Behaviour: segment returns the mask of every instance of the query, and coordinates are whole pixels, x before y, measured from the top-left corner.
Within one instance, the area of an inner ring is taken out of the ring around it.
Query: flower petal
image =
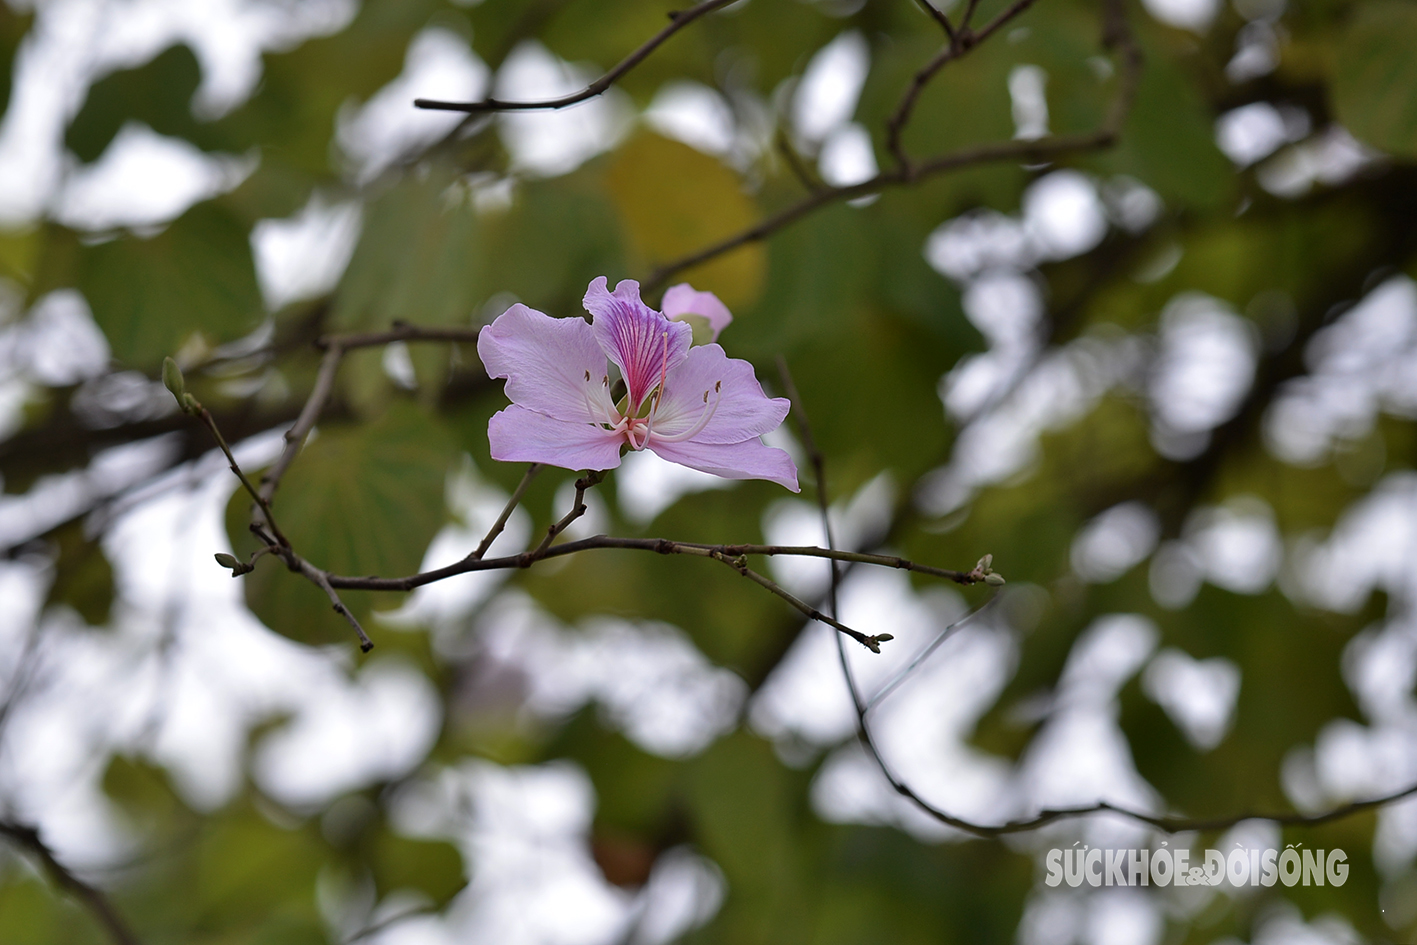
[[[565,421],[588,422],[593,418],[587,398],[600,396],[607,370],[605,355],[596,342],[591,326],[582,318],[552,318],[517,302],[478,334],[478,352],[490,377],[507,379],[506,394],[513,402],[550,417]]]
[[[601,470],[615,468],[620,464],[620,448],[623,443],[623,437],[590,423],[561,421],[514,404],[492,416],[489,422],[488,433],[492,459],[509,462],[536,462],[576,470]]]
[[[714,409],[711,418],[701,431],[690,438],[693,442],[715,444],[737,443],[772,431],[782,423],[790,409],[790,402],[784,398],[769,398],[764,394],[749,361],[728,358],[717,343],[692,347],[682,365],[666,379],[665,389],[655,414],[653,432],[667,438],[691,429],[708,408]]]
[[[712,331],[709,342],[716,342],[720,333],[734,319],[727,307],[711,292],[694,290],[688,283],[681,283],[670,288],[664,293],[662,304],[663,314],[671,320],[679,320],[682,315],[699,315],[707,320]]]
[[[583,300],[584,307],[592,314],[594,336],[607,356],[620,368],[628,388],[630,408],[635,409],[659,381],[663,372],[674,369],[686,357],[693,331],[687,323],[670,321],[644,304],[640,299],[638,283],[632,280],[620,281],[613,294],[608,292],[606,277],[599,277],[591,283]]]
[[[780,484],[794,492],[800,492],[796,468],[788,454],[782,450],[768,446],[754,438],[735,444],[706,444],[694,440],[678,443],[655,443],[652,438],[648,447],[665,459],[727,479],[766,479]]]

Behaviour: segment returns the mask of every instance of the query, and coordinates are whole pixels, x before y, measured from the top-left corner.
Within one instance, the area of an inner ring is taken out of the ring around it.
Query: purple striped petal
[[[692,442],[711,444],[733,444],[770,432],[780,425],[790,411],[790,402],[783,398],[767,398],[755,376],[753,366],[747,361],[728,358],[720,345],[708,344],[691,348],[683,364],[667,378],[664,392],[655,413],[653,432],[666,438],[689,431],[711,411],[708,422],[689,438]]]
[[[558,420],[588,422],[594,418],[588,400],[602,395],[607,367],[605,355],[596,341],[590,325],[582,318],[552,318],[517,302],[478,334],[477,350],[490,377],[507,379],[505,393],[512,402]]]
[[[613,293],[607,292],[607,278],[599,277],[590,284],[583,305],[593,316],[593,333],[605,354],[620,368],[628,389],[631,409],[637,408],[666,372],[673,370],[686,358],[693,331],[687,323],[670,321],[641,302],[637,281],[621,280]]]
[[[712,332],[709,342],[716,342],[720,333],[734,319],[727,307],[711,292],[694,290],[688,283],[682,283],[669,288],[664,294],[662,302],[663,314],[671,320],[677,320],[686,315],[699,315],[707,320]]]
[[[623,438],[599,426],[581,422],[570,422],[554,419],[538,412],[513,404],[490,418],[488,432],[492,458],[499,461],[514,462],[535,462],[576,470],[601,470],[615,468],[620,464]]]
[[[794,492],[800,492],[796,468],[788,454],[779,449],[767,446],[755,438],[734,444],[709,444],[692,441],[668,444],[651,441],[649,448],[665,459],[724,478],[735,479],[766,479],[780,484]]]

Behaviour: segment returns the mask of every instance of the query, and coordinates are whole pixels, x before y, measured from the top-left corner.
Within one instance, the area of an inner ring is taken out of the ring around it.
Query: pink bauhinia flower
[[[619,466],[623,449],[650,449],[667,460],[728,479],[762,478],[799,492],[795,465],[784,451],[764,445],[759,437],[777,428],[790,410],[789,400],[765,396],[749,362],[729,358],[717,343],[690,346],[694,330],[687,318],[703,318],[714,340],[732,316],[716,296],[681,284],[665,292],[665,316],[641,302],[638,282],[625,280],[609,293],[605,276],[591,282],[583,303],[594,319],[554,318],[516,303],[478,334],[478,351],[490,377],[507,379],[505,390],[512,404],[489,420],[490,453],[495,460],[535,462],[573,469],[604,470]],[[614,383],[607,359],[617,368],[627,390],[618,401],[612,398]]]

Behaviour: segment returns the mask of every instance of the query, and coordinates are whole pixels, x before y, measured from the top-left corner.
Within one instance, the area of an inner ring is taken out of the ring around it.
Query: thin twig
[[[317,585],[326,593],[331,602],[332,608],[343,617],[353,628],[360,642],[360,651],[368,653],[375,645],[367,635],[357,619],[342,601],[330,581],[328,573],[316,567],[297,555],[292,555],[298,565],[300,573]]]
[[[1038,164],[1062,154],[1105,148],[1116,142],[1116,132],[1105,128],[1088,134],[1057,136],[1028,140],[1014,140],[975,146],[933,158],[914,166],[910,175],[899,169],[887,171],[859,184],[829,188],[812,195],[735,235],[659,267],[644,282],[641,290],[647,293],[661,287],[674,275],[744,245],[759,241],[824,206],[880,192],[891,187],[912,184],[925,177],[974,165],[1005,160],[1022,160]]]
[[[968,147],[918,162],[909,162],[854,185],[828,188],[813,194],[734,235],[659,267],[646,280],[642,288],[647,292],[660,288],[674,275],[747,244],[760,241],[822,207],[877,193],[892,187],[914,184],[922,179],[966,167],[998,161],[1015,160],[1039,163],[1067,154],[1105,148],[1114,145],[1133,102],[1143,61],[1117,0],[1109,0],[1104,13],[1104,44],[1122,52],[1120,84],[1102,124],[1091,133],[1049,136],[1037,139],[990,143]],[[1029,6],[1034,0],[1018,0],[972,37],[971,44],[975,46]],[[964,37],[963,25],[956,34]]]
[[[895,556],[835,550],[813,546],[798,546],[743,544],[705,544],[657,538],[629,538],[602,534],[551,546],[541,553],[531,552],[477,560],[465,559],[441,568],[400,577],[328,575],[335,588],[383,591],[407,591],[461,574],[491,570],[522,569],[540,560],[589,551],[610,549],[646,551],[664,555],[679,554],[707,557],[716,553],[732,558],[748,555],[816,557],[888,567],[938,577],[964,585],[980,583],[970,572],[938,568]]]
[[[815,441],[807,414],[784,357],[780,355],[777,360],[780,375],[791,404],[793,417],[814,470],[818,507],[824,535],[830,551],[836,551],[825,472],[825,459]],[[836,641],[838,660],[856,711],[858,736],[864,740],[869,737],[864,727],[865,709],[842,639],[838,634]],[[829,588],[829,600],[833,616],[839,615],[839,593],[840,575],[835,558],[829,560],[830,573]]]
[[[881,643],[894,638],[887,634],[869,636],[847,626],[796,597],[765,576],[747,567],[746,563],[742,556],[732,557],[717,551],[710,551],[708,556],[729,566],[745,577],[779,597],[809,618],[826,624],[843,634],[852,638],[875,653],[879,653]]]
[[[780,355],[776,358],[778,371],[790,403],[793,417],[814,472],[818,504],[824,536],[827,542],[827,547],[830,572],[829,601],[833,617],[839,615],[838,590],[840,575],[835,555],[835,544],[828,503],[824,458],[817,446],[799,393],[784,357]]]
[[[391,330],[322,336],[313,343],[325,352],[315,383],[295,423],[284,435],[285,446],[280,456],[263,478],[260,494],[267,502],[271,500],[283,476],[299,452],[310,432],[315,426],[333,391],[333,385],[344,355],[349,350],[378,346],[400,341],[475,342],[480,328],[442,328],[396,323]]]
[[[33,854],[41,863],[52,880],[82,903],[117,945],[138,945],[139,941],[102,891],[82,880],[58,860],[51,849],[43,842],[37,829],[26,825],[0,820],[0,834],[9,838],[17,845]]]
[[[912,163],[901,141],[904,129],[910,120],[919,97],[930,82],[948,63],[961,58],[991,36],[1001,27],[1027,10],[1036,0],[1017,0],[976,33],[968,27],[978,1],[971,0],[966,10],[959,31],[949,31],[950,41],[916,73],[894,112],[887,121],[887,146],[901,168],[909,173]],[[917,1],[928,6],[927,0]]]
[[[527,562],[521,566],[525,567],[547,555],[553,541],[571,524],[586,513],[587,507],[584,501],[584,495],[587,490],[602,482],[607,475],[607,471],[588,471],[586,475],[577,480],[575,484],[576,493],[572,509],[561,519],[549,527],[543,540],[529,556],[521,556]]]
[[[960,30],[968,30],[973,16],[977,8],[979,0],[968,0],[965,10],[961,18],[960,26]]]
[[[865,703],[864,710],[868,712],[879,704],[900,686],[916,668],[947,640],[954,635],[972,620],[991,608],[1001,598],[997,592],[981,606],[968,612],[965,616],[946,627],[903,668],[883,686]]]
[[[331,394],[335,378],[345,350],[342,345],[335,344],[328,347],[322,360],[315,384],[296,421],[284,435],[285,445],[280,456],[263,478],[259,494],[260,499],[269,503],[286,471],[300,451],[308,435],[315,425]]]
[[[935,6],[928,0],[917,0],[918,5],[933,19],[941,26],[952,45],[956,42],[956,32],[945,13]]]
[[[260,510],[271,533],[274,537],[271,543],[286,549],[290,549],[290,544],[277,525],[269,501],[250,481],[240,467],[219,429],[211,413],[204,407],[198,406],[196,413],[212,434],[226,458],[230,469],[238,478],[242,485],[251,496]]]
[[[502,533],[511,514],[520,502],[531,482],[543,466],[537,463],[531,463],[497,519],[490,528],[475,550],[463,560],[481,560],[495,539]]]
[[[818,193],[828,188],[823,182],[810,172],[793,146],[784,130],[780,127],[775,136],[775,144],[787,167],[809,193]]]
[[[1317,825],[1397,801],[1417,793],[1417,784],[1386,796],[1352,803],[1320,814],[1308,815],[1293,813],[1278,814],[1246,813],[1211,819],[1195,819],[1159,816],[1118,806],[1104,801],[1089,806],[1043,810],[1031,818],[1016,820],[997,825],[978,824],[953,815],[927,802],[890,769],[871,734],[867,718],[868,712],[895,689],[925,658],[958,628],[999,599],[996,594],[986,605],[946,629],[868,702],[863,698],[852,671],[841,636],[837,637],[838,653],[844,676],[856,711],[858,738],[892,788],[926,814],[947,825],[979,837],[992,838],[1007,834],[1031,831],[1061,819],[1104,813],[1113,813],[1145,823],[1169,833],[1185,831],[1223,829],[1247,819],[1267,819],[1283,825]],[[784,362],[779,359],[784,385],[790,392],[795,415],[806,447],[818,473],[818,500],[830,544],[831,540],[828,498],[824,489],[821,468],[824,462],[812,439],[806,415]]]
[[[524,102],[508,102],[489,97],[477,102],[452,102],[418,98],[413,102],[417,108],[475,113],[535,110],[554,110],[564,108],[603,94],[624,75],[634,68],[673,35],[697,19],[737,0],[706,0],[689,9],[671,14],[671,22],[610,70],[580,91],[558,98]]]

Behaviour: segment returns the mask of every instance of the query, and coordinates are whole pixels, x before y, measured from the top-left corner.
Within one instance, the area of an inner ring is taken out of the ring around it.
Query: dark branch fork
[[[916,161],[906,153],[901,139],[921,93],[948,63],[960,59],[1031,7],[1036,0],[1016,0],[976,32],[970,25],[979,0],[969,0],[957,27],[928,0],[915,0],[946,32],[947,44],[918,71],[886,124],[887,144],[898,166],[857,184],[838,187],[819,186],[794,160],[787,163],[811,191],[807,197],[733,236],[657,268],[645,281],[645,292],[660,288],[675,274],[752,242],[759,241],[824,206],[873,194],[892,187],[913,184],[928,177],[974,165],[1007,160],[1047,161],[1062,155],[1110,147],[1115,142],[1131,106],[1142,65],[1140,50],[1128,29],[1121,0],[1102,0],[1103,44],[1122,58],[1119,86],[1101,126],[1091,133],[983,144]],[[417,107],[481,114],[512,111],[561,109],[601,95],[678,31],[704,15],[729,4],[732,0],[709,0],[671,16],[672,22],[604,75],[576,93],[557,98],[524,102],[508,102],[489,97],[478,102],[457,103],[422,99],[414,100]]]

